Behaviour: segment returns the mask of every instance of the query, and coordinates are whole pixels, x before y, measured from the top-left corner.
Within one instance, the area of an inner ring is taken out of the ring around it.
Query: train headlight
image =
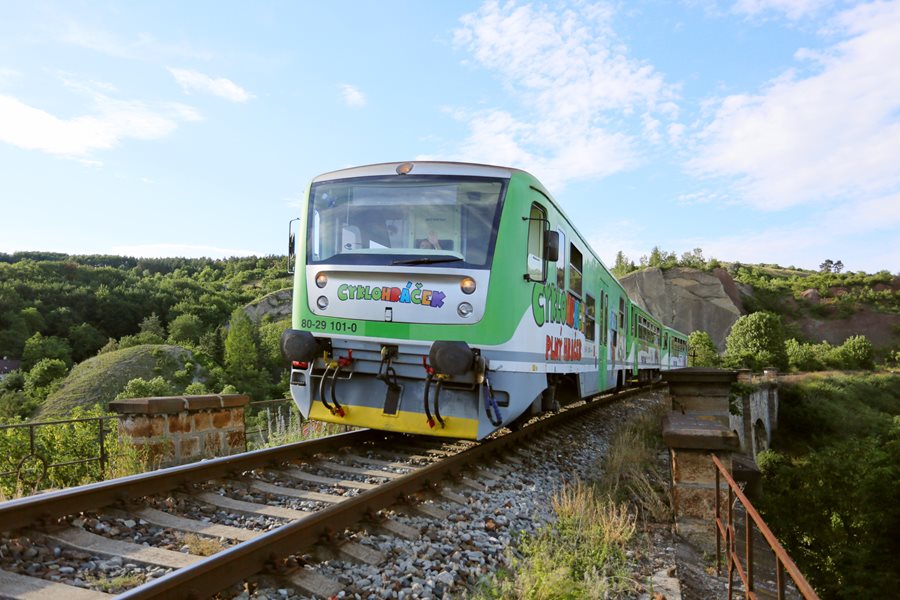
[[[323,296],[321,296],[317,299],[316,303],[319,309],[324,310],[328,307],[329,302],[327,297]]]
[[[319,272],[315,278],[315,282],[318,288],[323,288],[327,285],[328,281],[328,277],[325,273]]]
[[[474,279],[470,277],[465,277],[461,280],[460,285],[461,289],[465,294],[469,295],[475,292],[476,288],[476,283]]]
[[[471,304],[467,302],[463,302],[458,305],[457,309],[458,315],[464,318],[467,318],[471,316],[473,312],[473,308]]]

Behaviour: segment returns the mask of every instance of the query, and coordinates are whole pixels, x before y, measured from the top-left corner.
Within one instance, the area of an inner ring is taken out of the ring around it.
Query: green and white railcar
[[[685,334],[664,325],[663,333],[662,359],[663,369],[671,369],[684,368],[688,366],[688,338]]]
[[[662,332],[663,326],[661,322],[637,304],[632,301],[630,310],[629,353],[629,364],[632,365],[631,376],[633,381],[642,382],[649,381],[659,374],[662,365],[660,348],[662,340]]]
[[[494,166],[436,162],[378,164],[327,173],[312,180],[297,226],[293,307],[293,327],[282,337],[282,349],[292,364],[290,392],[304,417],[355,426],[479,440],[493,431],[570,401],[625,384],[635,365],[629,362],[628,314],[632,305],[626,294],[539,181],[524,171]]]

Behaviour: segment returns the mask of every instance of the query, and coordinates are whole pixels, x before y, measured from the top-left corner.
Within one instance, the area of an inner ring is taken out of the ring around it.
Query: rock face
[[[265,316],[269,316],[272,321],[278,321],[286,319],[291,319],[292,313],[292,288],[285,288],[269,294],[245,306],[244,310],[253,321],[258,323],[262,321]]]
[[[634,301],[660,319],[666,325],[686,333],[698,330],[706,331],[721,352],[725,347],[725,340],[734,322],[745,313],[738,287],[728,274],[723,269],[715,269],[712,273],[688,268],[674,268],[663,271],[658,268],[651,268],[628,274],[620,280],[629,295]]]

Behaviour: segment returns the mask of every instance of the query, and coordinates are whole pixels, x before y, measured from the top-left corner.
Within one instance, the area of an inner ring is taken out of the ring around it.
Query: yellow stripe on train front
[[[417,412],[399,411],[396,416],[386,416],[381,408],[353,406],[344,407],[346,412],[344,417],[333,415],[321,402],[313,401],[310,412],[310,419],[353,426],[383,430],[461,439],[477,439],[478,429],[478,420],[453,416],[445,417],[445,427],[441,427],[439,423],[435,423],[435,427],[429,427],[424,414]]]

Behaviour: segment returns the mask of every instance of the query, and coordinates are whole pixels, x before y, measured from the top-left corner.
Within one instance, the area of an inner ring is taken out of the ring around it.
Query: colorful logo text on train
[[[562,324],[577,331],[584,332],[584,305],[581,301],[570,294],[560,289],[552,283],[534,285],[532,296],[532,312],[536,325],[541,327],[546,323],[553,323]]]
[[[438,290],[423,289],[424,284],[420,282],[415,283],[408,281],[405,287],[383,286],[373,286],[346,284],[340,285],[337,291],[337,296],[340,301],[375,301],[428,306],[434,308],[442,308],[446,294]]]

